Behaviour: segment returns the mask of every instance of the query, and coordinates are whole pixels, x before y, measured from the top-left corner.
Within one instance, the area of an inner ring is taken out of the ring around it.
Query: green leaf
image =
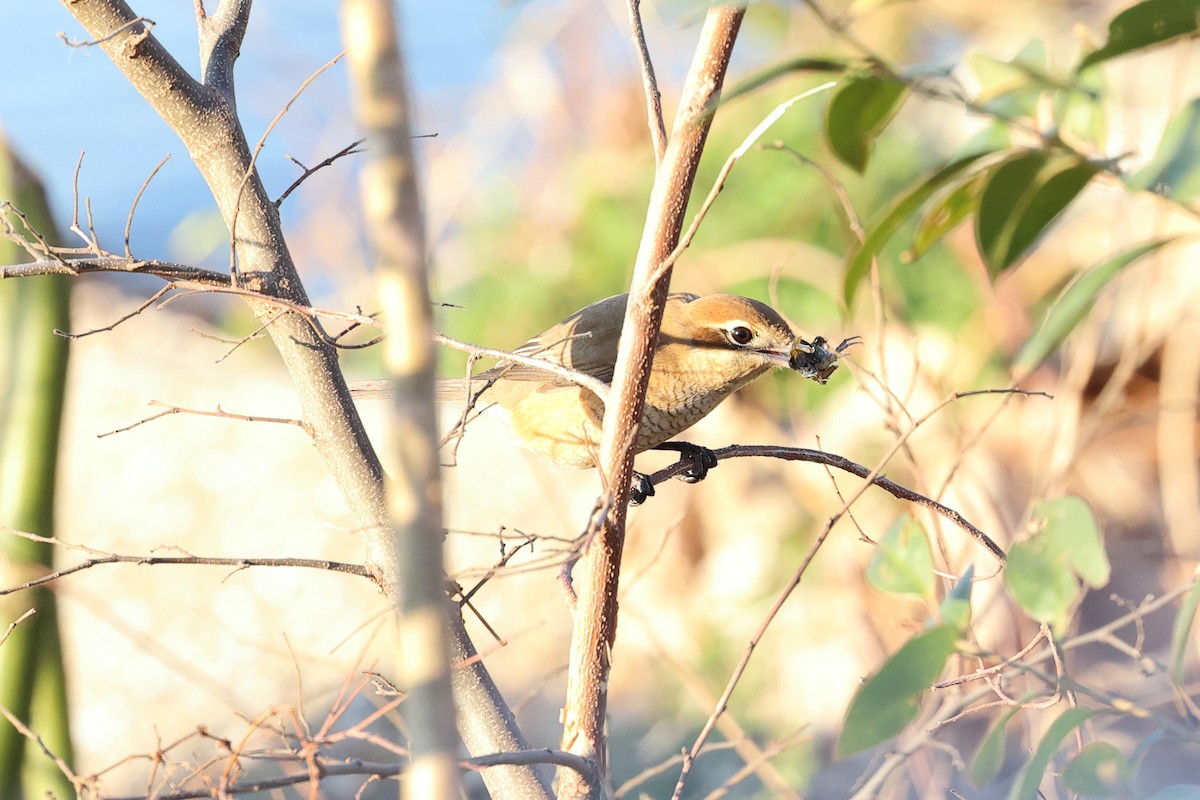
[[[1105,77],[1102,70],[1091,70],[1075,76],[1075,82],[1065,91],[1057,92],[1054,105],[1054,117],[1058,122],[1059,133],[1069,141],[1082,141],[1093,145],[1096,150],[1103,150],[1108,139],[1109,115],[1102,98],[1106,95]]]
[[[1073,156],[1039,151],[1024,151],[1009,158],[992,168],[986,180],[976,221],[977,245],[990,273],[994,277],[1020,259],[1046,229],[1080,192],[1097,172],[1097,167]]]
[[[952,626],[959,630],[961,636],[970,621],[970,597],[974,572],[974,565],[969,565],[962,577],[957,581],[939,605],[939,618],[942,624]]]
[[[1077,72],[1113,58],[1197,32],[1197,15],[1200,10],[1200,0],[1146,0],[1120,12],[1110,22],[1107,42],[1100,48],[1087,55],[1076,68]]]
[[[970,53],[966,60],[979,86],[975,101],[988,110],[1008,118],[1031,117],[1036,113],[1038,101],[1046,89],[1060,85],[1047,72],[1047,55],[1044,43],[1035,39],[1025,45],[1013,59],[1006,61],[981,53]]]
[[[904,263],[911,263],[920,257],[971,214],[977,211],[981,192],[984,184],[985,173],[975,173],[960,183],[930,206],[918,224],[911,248],[904,255]]]
[[[1062,777],[1064,786],[1071,791],[1089,797],[1112,797],[1124,794],[1132,771],[1127,761],[1116,746],[1108,742],[1098,741],[1085,746],[1081,752],[1067,764],[1063,771]]]
[[[1035,620],[1049,624],[1058,632],[1065,628],[1069,609],[1080,591],[1074,575],[1036,541],[1017,543],[1010,548],[1005,574],[1005,582],[1017,603]]]
[[[876,138],[898,109],[907,89],[903,82],[892,76],[872,72],[853,77],[839,87],[830,101],[825,118],[825,136],[829,147],[837,158],[860,174],[865,171],[871,146]]]
[[[1003,765],[1006,751],[1006,727],[1010,719],[1021,710],[1021,706],[1014,706],[997,720],[981,742],[972,759],[968,772],[968,778],[974,786],[980,787],[992,781],[999,773]]]
[[[863,242],[849,252],[843,286],[843,298],[847,308],[851,306],[858,286],[869,271],[872,261],[904,222],[915,213],[933,195],[953,178],[993,151],[986,150],[960,158],[937,170],[899,198],[879,222],[870,229]]]
[[[1171,652],[1172,656],[1172,677],[1176,683],[1182,685],[1184,665],[1189,637],[1195,617],[1198,604],[1200,604],[1200,581],[1192,586],[1176,615],[1173,627]]]
[[[1111,258],[1085,274],[1078,280],[1068,286],[1059,299],[1046,313],[1038,328],[1023,345],[1014,362],[1014,370],[1019,374],[1027,374],[1038,368],[1077,326],[1092,308],[1098,295],[1121,270],[1143,257],[1176,240],[1174,236],[1137,245]]]
[[[939,625],[923,632],[910,640],[885,662],[878,672],[859,688],[849,706],[837,746],[837,757],[844,757],[874,746],[900,733],[918,715],[920,696],[941,673],[949,656],[954,652],[960,634],[953,626]]]
[[[901,517],[892,524],[875,549],[867,568],[867,582],[874,588],[883,592],[927,598],[932,595],[934,584],[932,552],[926,534],[919,524],[909,518]]]
[[[1034,519],[1041,522],[1041,529],[1027,540],[1019,542],[1011,548],[1004,579],[1017,603],[1033,618],[1050,625],[1060,633],[1066,626],[1069,612],[1080,592],[1079,577],[1095,588],[1108,582],[1110,566],[1101,543],[1095,521],[1087,504],[1075,496],[1044,502],[1034,509]]]
[[[1144,168],[1128,178],[1128,185],[1137,190],[1148,190],[1182,203],[1186,203],[1200,196],[1200,97],[1193,100],[1172,119],[1165,130],[1154,159]]]
[[[1062,741],[1076,728],[1096,714],[1095,710],[1083,708],[1068,708],[1050,725],[1030,760],[1022,771],[1020,781],[1014,784],[1009,800],[1037,800],[1039,786],[1045,772]]]
[[[1041,520],[1044,524],[1041,534],[1090,587],[1099,588],[1107,584],[1111,573],[1111,567],[1101,541],[1097,524],[1089,506],[1081,498],[1070,496],[1043,502],[1033,509],[1034,520]]]

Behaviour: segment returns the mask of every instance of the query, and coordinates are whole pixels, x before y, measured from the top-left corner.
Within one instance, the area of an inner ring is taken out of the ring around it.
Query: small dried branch
[[[295,419],[245,415],[225,411],[218,405],[215,411],[210,411],[180,407],[160,402],[152,399],[148,405],[164,408],[164,410],[126,426],[98,435],[97,438],[103,438],[128,431],[132,429],[164,417],[179,414],[187,414],[199,416],[223,418],[249,422],[257,422],[292,425],[300,428],[308,432],[308,426],[301,420]]]
[[[34,257],[34,261],[18,264],[0,265],[0,279],[52,274],[78,275],[100,273],[146,273],[170,281],[194,282],[215,289],[228,281],[224,274],[189,265],[152,259],[144,260],[108,254],[83,258],[66,259],[62,256],[92,252],[76,248],[47,248],[43,250],[34,249],[23,237],[10,235],[11,231],[4,231],[3,237],[23,245]],[[36,233],[30,232],[36,238],[41,239]]]
[[[161,169],[170,159],[172,155],[168,154],[154,167],[141,186],[130,206],[124,231],[124,253],[127,258],[132,258],[130,246],[131,230],[135,213],[142,196],[152,181]],[[98,251],[96,255],[101,255]]]
[[[671,799],[678,800],[681,795],[689,772],[710,734],[727,708],[729,700],[741,679],[757,646],[793,591],[799,584],[808,567],[848,505],[843,505],[843,510],[829,518],[788,583],[780,592],[748,643],[739,661],[733,670],[713,711],[697,736],[691,748],[684,753],[681,771]]]
[[[723,165],[708,194],[686,230],[673,250],[659,265],[655,274],[655,278],[670,271],[689,246],[704,219],[724,187],[726,181],[734,166],[769,128],[795,103],[832,88],[837,82],[830,81],[814,87],[779,104],[750,132],[739,146],[732,152]]]
[[[310,769],[295,774],[254,781],[237,782],[231,781],[225,784],[223,796],[230,797],[317,782],[324,778],[344,776],[370,776],[381,779],[400,776],[408,769],[408,764],[371,762],[359,759],[334,762],[313,758]],[[498,753],[465,759],[459,762],[460,767],[476,771],[502,766],[514,766],[550,764],[576,770],[585,782],[598,787],[599,778],[594,765],[585,759],[559,750],[543,749]],[[212,788],[206,787],[174,792],[158,792],[154,794],[155,800],[197,800],[214,796]],[[102,795],[98,800],[145,800],[145,795],[120,797]],[[0,713],[10,716],[4,709],[0,708]]]
[[[363,152],[360,147],[366,140],[360,138],[346,147],[312,167],[307,167],[291,156],[287,157],[302,168],[303,172],[274,202],[276,208],[280,207],[284,200],[308,178],[313,174],[323,168],[331,165],[340,158]]]
[[[511,766],[549,764],[568,768],[575,771],[588,786],[596,793],[600,792],[601,779],[595,763],[590,760],[568,752],[546,748],[485,755],[471,758],[460,762],[464,767],[480,769],[505,765]]]
[[[657,764],[647,767],[640,773],[632,777],[618,787],[612,795],[618,800],[630,794],[634,789],[671,768],[682,763],[684,756],[680,754],[669,757]],[[722,741],[709,746],[705,752],[717,752],[732,749],[736,746],[736,742],[728,741]]]
[[[73,333],[55,329],[53,333],[68,339],[80,339],[98,333],[111,331],[121,324],[143,312],[171,291],[173,287],[170,283],[162,287],[153,295],[130,312],[123,315],[109,325],[92,329],[79,333]]]
[[[587,389],[603,401],[607,401],[610,386],[592,376],[550,362],[546,360],[495,349],[479,347],[435,332],[433,336],[435,343],[480,357],[493,358],[539,369],[558,376]]]
[[[1050,634],[1049,628],[1043,624],[1036,635],[1027,644],[1014,654],[991,667],[979,669],[971,673],[942,681],[933,684],[932,689],[943,689],[963,684],[971,681],[985,679],[1000,673],[1029,654],[1044,638],[1048,638]]]
[[[62,758],[51,751],[43,739],[16,716],[7,708],[0,706],[0,714],[23,736],[38,747],[55,765],[66,778],[78,789],[83,785],[83,781],[76,775]]]
[[[169,297],[163,304],[196,293],[221,293],[263,302],[303,316],[312,328],[318,318],[338,319],[352,324],[381,328],[383,324],[372,315],[324,309],[292,301],[249,288],[229,286],[228,276],[224,273],[172,262],[134,259],[107,253],[100,257],[63,259],[60,254],[73,254],[83,252],[75,248],[52,248],[48,259],[45,253],[36,253],[36,261],[11,265],[0,265],[0,279],[50,274],[141,273],[153,275],[169,282],[171,289],[180,290],[179,294]],[[17,237],[21,241],[30,249],[28,242]]]
[[[627,4],[633,42],[637,49],[647,107],[648,124],[655,156],[656,165],[661,164],[667,147],[667,137],[663,115],[661,97],[645,37],[640,10],[640,0],[628,0]]]
[[[497,572],[505,567],[511,559],[527,546],[532,550],[533,543],[537,541],[535,537],[529,537],[510,551],[504,554],[477,582],[471,589],[463,593],[460,600],[460,604],[466,604]]]
[[[267,330],[286,311],[279,311],[278,313],[265,319],[252,331],[236,339],[231,339],[207,332],[194,327],[190,328],[191,331],[204,338],[230,345],[229,349],[213,363],[220,363],[230,356],[246,343],[261,338]]]
[[[232,567],[234,572],[253,567],[283,567],[315,569],[354,575],[362,577],[371,577],[363,565],[317,559],[285,558],[246,558],[191,556],[143,556],[118,554],[114,553],[85,560],[77,564],[50,572],[17,585],[0,589],[0,596],[5,596],[55,582],[70,575],[105,564],[133,564],[141,566],[174,565],[202,565]],[[6,528],[0,528],[0,531],[17,533]]]
[[[0,236],[19,245],[36,261],[50,261],[63,273],[73,275],[78,274],[61,255],[61,249],[51,246],[45,238],[30,222],[27,216],[9,201],[3,199],[0,203],[0,221],[4,228]],[[32,237],[36,245],[14,228],[8,214],[17,218],[27,233],[28,237]],[[0,266],[0,280],[5,276],[5,268]]]
[[[91,218],[90,198],[86,199],[90,234],[83,231],[79,224],[79,178],[85,154],[85,151],[81,151],[73,173],[72,184],[73,201],[72,212],[72,221],[69,229],[83,241],[87,251],[96,255],[101,255]]]
[[[801,461],[826,465],[853,474],[886,491],[899,499],[915,503],[931,510],[949,520],[969,534],[980,544],[1002,565],[1007,561],[1004,551],[990,537],[967,520],[958,512],[932,499],[899,484],[866,467],[837,454],[812,449],[762,445],[731,445],[713,451],[718,459],[745,457],[767,457],[790,461]],[[689,468],[691,462],[679,461],[647,477],[656,485],[684,472]],[[854,502],[856,494],[848,502]]]
[[[318,77],[334,65],[346,55],[347,50],[342,50],[307,77],[270,122],[254,147],[248,164],[235,196],[233,211],[229,226],[230,234],[230,274],[235,284],[240,284],[237,265],[237,226],[242,197],[247,185],[256,175],[256,162],[270,135],[276,126],[288,112],[299,97]],[[221,11],[233,3],[227,2],[221,5]],[[246,0],[247,12],[250,3]],[[278,207],[279,201],[274,205]]]
[[[143,17],[138,17],[126,22],[107,35],[97,39],[87,40],[70,39],[64,31],[57,32],[57,36],[67,46],[73,48],[82,48],[95,46],[112,39],[135,26],[141,24],[145,25],[144,31],[148,33],[156,24],[153,20]]]
[[[12,633],[21,623],[30,618],[36,613],[36,608],[29,608],[16,619],[8,625],[4,632],[0,637],[0,646],[2,646],[7,639]]]

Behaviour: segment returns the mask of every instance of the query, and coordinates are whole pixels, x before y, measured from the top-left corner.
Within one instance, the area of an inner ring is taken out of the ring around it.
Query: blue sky
[[[56,34],[61,31],[74,41],[87,35],[59,2],[0,2],[0,29],[9,34],[0,54],[0,73],[8,77],[7,88],[0,95],[0,123],[10,140],[45,180],[61,221],[70,221],[72,172],[81,151],[87,151],[80,183],[81,195],[91,196],[98,230],[105,244],[117,250],[129,203],[153,166],[168,153],[174,155],[145,196],[134,231],[135,253],[171,258],[168,235],[187,216],[213,208],[210,195],[178,140],[129,85],[99,48],[68,48]],[[518,10],[510,4],[455,1],[401,3],[405,44],[419,109],[436,108],[435,127],[455,125],[446,115],[461,113],[467,92],[487,66]],[[336,2],[258,0],[238,67],[239,107],[249,139],[253,142],[304,79],[342,49]],[[341,64],[321,77],[277,130],[259,163],[269,189],[278,194],[298,172],[285,153],[312,164],[357,138],[349,112],[344,69]],[[133,0],[134,11],[155,21],[154,33],[194,75],[198,62],[193,5],[185,0]]]

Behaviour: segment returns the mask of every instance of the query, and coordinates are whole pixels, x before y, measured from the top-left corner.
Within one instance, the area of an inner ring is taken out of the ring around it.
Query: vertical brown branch
[[[399,651],[396,666],[398,683],[410,694],[402,708],[411,733],[411,762],[402,793],[406,797],[454,800],[459,796],[456,756],[457,740],[450,677],[447,600],[443,587],[444,574],[441,527],[441,496],[433,390],[434,359],[425,238],[411,142],[410,113],[405,75],[397,39],[397,21],[391,0],[345,0],[342,5],[343,34],[349,57],[355,110],[370,143],[362,175],[363,206],[378,268],[380,301],[388,328],[384,355],[394,389],[389,430],[398,462],[396,474],[386,479],[392,545],[373,550],[396,560],[396,566],[379,571],[397,583],[384,589],[398,610]]]
[[[604,425],[605,434],[601,449],[601,467],[613,497],[612,509],[577,567],[576,587],[579,597],[571,648],[562,749],[595,759],[602,773],[606,775],[604,727],[611,649],[615,641],[619,574],[633,461],[631,446],[643,408],[653,349],[669,288],[670,270],[658,269],[678,243],[690,193],[738,30],[745,12],[744,6],[722,5],[708,10],[664,158],[657,172],[635,268]],[[560,798],[587,797],[587,789],[574,773],[560,772]]]

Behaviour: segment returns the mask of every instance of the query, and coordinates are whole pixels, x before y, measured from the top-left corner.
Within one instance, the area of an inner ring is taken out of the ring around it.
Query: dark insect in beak
[[[811,343],[798,337],[794,341],[789,354],[789,366],[807,378],[811,378],[821,384],[825,384],[837,367],[837,362],[844,351],[854,345],[861,343],[861,337],[853,336],[845,339],[833,350],[827,349],[828,342],[823,336],[817,336]]]

